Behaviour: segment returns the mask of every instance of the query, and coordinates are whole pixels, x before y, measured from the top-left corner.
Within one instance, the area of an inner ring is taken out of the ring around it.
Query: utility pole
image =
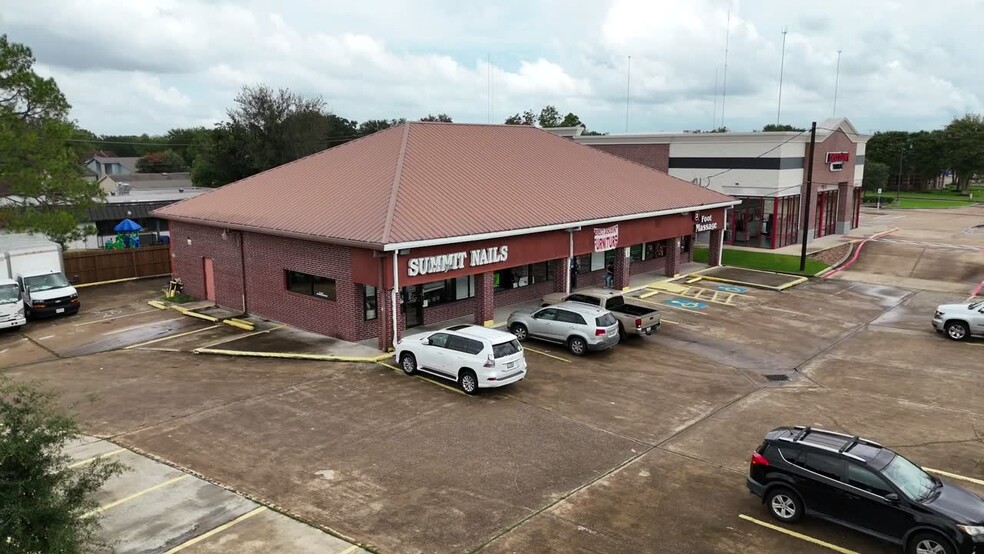
[[[802,249],[800,263],[800,272],[804,272],[806,268],[807,246],[810,217],[810,211],[812,196],[813,171],[815,147],[816,135],[816,122],[814,121],[811,126],[809,149],[807,161],[807,181],[806,194],[804,203],[803,220]]]
[[[626,110],[625,127],[625,131],[628,132],[629,124],[629,109],[630,93],[631,71],[631,56],[628,56],[627,76],[626,95]]]
[[[836,111],[837,99],[839,80],[839,69],[842,50],[838,50],[837,53],[838,54],[837,61],[834,92],[833,103],[832,117],[836,117]]]
[[[787,30],[784,26],[782,33],[782,47],[780,71],[777,113],[776,125],[780,124],[782,89],[783,82],[784,60],[785,47]]]
[[[725,110],[727,77],[728,59],[730,32],[730,27],[731,9],[729,8],[727,20],[726,39],[724,63],[722,93],[721,122],[721,127],[725,128]]]
[[[897,184],[897,193],[895,207],[898,208],[900,204],[901,188],[902,178],[903,160],[904,154],[908,145],[904,144],[900,150],[899,164],[899,168]]]
[[[717,102],[718,86],[719,70],[720,68],[716,66],[715,69],[714,94],[714,99],[713,114],[711,130],[715,129],[717,124]]]

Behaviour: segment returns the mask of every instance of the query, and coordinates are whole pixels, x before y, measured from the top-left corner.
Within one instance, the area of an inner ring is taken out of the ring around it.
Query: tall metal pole
[[[902,177],[902,169],[903,159],[905,151],[906,146],[904,144],[900,150],[899,167],[897,185],[896,208],[898,208],[900,204],[901,187]]]
[[[807,160],[807,181],[806,194],[804,203],[803,220],[802,249],[800,263],[800,272],[804,272],[806,268],[807,246],[810,217],[810,211],[812,196],[813,171],[815,147],[816,135],[816,122],[814,121],[811,126],[809,149]]]
[[[832,117],[836,117],[837,96],[838,92],[839,78],[839,69],[842,50],[838,50],[837,64],[835,80],[835,87],[834,91],[833,104]]]
[[[492,78],[491,59],[491,55],[489,52],[487,55],[487,91],[488,107],[487,105],[488,111],[487,122],[491,125],[492,117]]]
[[[728,60],[730,33],[730,27],[731,9],[729,8],[727,20],[726,41],[723,76],[722,95],[721,120],[721,128],[725,127],[725,114],[726,92]]]
[[[720,68],[716,66],[715,69],[714,94],[714,102],[712,124],[711,128],[715,130],[717,123],[717,103],[719,71]]]
[[[780,71],[777,113],[776,125],[780,125],[781,107],[782,91],[784,67],[784,58],[787,30],[784,26],[782,33],[782,47]]]
[[[631,56],[628,56],[627,76],[626,95],[626,110],[625,127],[625,131],[628,132],[629,124],[629,109],[630,93],[631,71]]]

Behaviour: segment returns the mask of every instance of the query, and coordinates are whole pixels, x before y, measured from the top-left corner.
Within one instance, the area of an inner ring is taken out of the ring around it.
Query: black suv
[[[808,427],[782,427],[770,431],[761,445],[752,455],[747,485],[752,493],[762,498],[774,518],[787,523],[795,522],[805,515],[815,516],[902,546],[908,554],[984,554],[984,501],[979,496],[929,474],[902,456],[874,442],[857,437]]]

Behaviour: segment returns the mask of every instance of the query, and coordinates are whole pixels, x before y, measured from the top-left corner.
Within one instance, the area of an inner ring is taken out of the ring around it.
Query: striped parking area
[[[118,461],[127,467],[127,471],[109,481],[95,496],[99,506],[85,516],[99,518],[102,538],[114,545],[117,552],[214,553],[227,552],[248,553],[273,552],[347,554],[366,551],[354,544],[297,521],[217,485],[109,442],[91,437],[83,437],[71,444],[65,453],[72,459],[68,467],[76,468],[100,459]]]

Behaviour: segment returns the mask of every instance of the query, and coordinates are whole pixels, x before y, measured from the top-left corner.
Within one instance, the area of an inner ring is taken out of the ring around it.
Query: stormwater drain
[[[789,381],[789,376],[785,374],[764,374],[765,378],[769,381]]]

